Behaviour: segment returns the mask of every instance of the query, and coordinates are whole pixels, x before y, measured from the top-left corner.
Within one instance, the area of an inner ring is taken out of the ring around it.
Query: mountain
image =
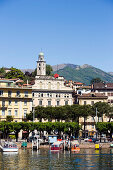
[[[22,69],[20,70],[24,73],[27,72],[31,73],[36,69]]]
[[[54,72],[55,71],[63,69],[68,66],[74,69],[75,68],[79,67],[79,65],[69,64],[58,64],[60,65],[56,65],[52,66]]]
[[[89,85],[92,79],[95,78],[99,77],[102,80],[106,82],[112,82],[113,84],[113,75],[112,75],[101,70],[90,65],[86,64],[82,65],[82,66],[71,64],[59,64],[61,65],[52,66],[54,73],[56,73],[56,72],[61,76],[63,76],[66,80],[70,80],[77,81],[84,83],[87,85]]]

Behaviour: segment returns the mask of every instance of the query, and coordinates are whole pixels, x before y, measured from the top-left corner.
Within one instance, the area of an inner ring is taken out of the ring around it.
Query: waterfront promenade
[[[95,144],[93,143],[86,142],[79,144],[80,149],[95,149]],[[110,148],[110,146],[111,142],[107,143],[99,143],[101,149],[105,149]],[[50,145],[40,145],[40,149],[44,148],[42,149],[46,148],[45,149],[50,147],[48,146]],[[27,148],[30,149],[28,148],[32,148],[32,143],[30,142],[27,143]],[[22,142],[17,142],[17,145],[20,150],[21,148],[21,146]]]

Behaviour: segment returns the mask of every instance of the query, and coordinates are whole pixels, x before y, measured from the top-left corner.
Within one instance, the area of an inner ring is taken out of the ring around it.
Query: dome
[[[41,52],[40,51],[39,56],[44,56],[44,54],[45,53]]]

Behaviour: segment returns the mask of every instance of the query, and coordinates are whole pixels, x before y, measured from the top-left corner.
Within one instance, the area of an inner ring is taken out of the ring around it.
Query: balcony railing
[[[0,109],[5,109],[5,111],[8,107],[8,105],[0,105]]]
[[[24,95],[24,97],[28,98],[28,95]]]
[[[15,97],[21,97],[20,93],[18,96],[17,93]]]

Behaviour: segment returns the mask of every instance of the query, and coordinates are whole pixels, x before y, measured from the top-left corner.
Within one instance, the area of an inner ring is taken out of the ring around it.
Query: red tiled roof
[[[105,99],[109,98],[103,94],[105,93],[89,93],[87,94],[83,94],[78,97],[79,98],[107,98]]]

